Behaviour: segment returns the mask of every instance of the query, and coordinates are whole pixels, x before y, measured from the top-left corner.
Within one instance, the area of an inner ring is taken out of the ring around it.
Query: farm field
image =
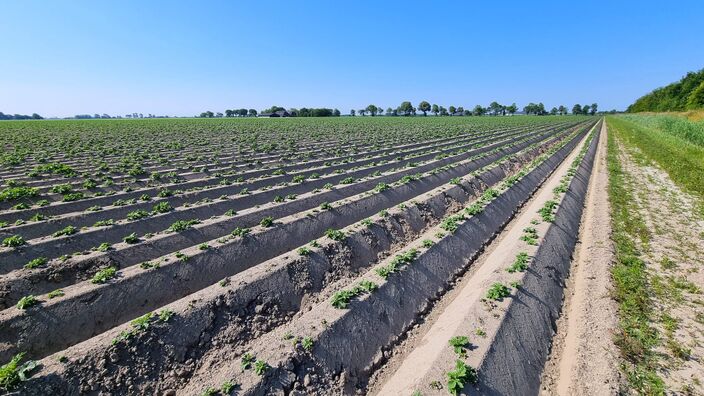
[[[467,391],[510,393],[516,380],[537,392],[545,362],[577,238],[593,164],[604,126],[602,118],[583,116],[505,117],[248,120],[122,120],[13,122],[0,125],[3,147],[0,222],[0,361],[37,362],[29,379],[21,382],[20,394],[231,394],[262,394],[275,391],[296,394],[372,393],[389,394],[443,394]],[[508,353],[536,363],[504,362]]]

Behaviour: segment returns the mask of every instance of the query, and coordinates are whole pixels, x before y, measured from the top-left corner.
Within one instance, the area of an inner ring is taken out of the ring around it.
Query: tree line
[[[414,116],[421,112],[424,117],[431,113],[436,116],[482,116],[486,115],[499,116],[514,115],[520,111],[515,102],[510,105],[504,105],[495,101],[484,107],[478,104],[472,109],[466,109],[462,106],[456,107],[452,105],[446,107],[436,104],[432,104],[427,101],[421,101],[416,107],[409,101],[405,101],[395,108],[389,107],[385,109],[381,106],[371,104],[361,109],[350,109],[349,116]],[[338,109],[324,108],[294,108],[286,109],[280,106],[273,106],[258,112],[254,109],[237,109],[227,110],[223,113],[208,111],[201,113],[199,117],[204,118],[237,117],[255,117],[259,115],[267,115],[279,112],[285,112],[285,116],[294,117],[337,117],[342,115]],[[568,108],[562,105],[547,111],[543,103],[530,103],[522,108],[524,115],[569,115]],[[595,115],[598,111],[598,103],[593,103],[589,105],[575,104],[572,108],[572,114],[579,115]]]
[[[677,82],[668,85],[664,87],[658,88],[636,100],[634,103],[627,108],[627,112],[641,112],[648,111],[653,112],[676,111],[683,111],[704,108],[704,69],[697,72],[690,72]]]
[[[31,114],[33,115],[10,114],[5,114],[2,112],[0,112],[0,120],[20,120],[39,119],[43,119],[43,117],[36,113]]]

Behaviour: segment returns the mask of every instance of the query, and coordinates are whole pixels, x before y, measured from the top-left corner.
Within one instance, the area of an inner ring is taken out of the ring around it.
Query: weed
[[[486,337],[486,333],[484,329],[480,328],[476,328],[475,330],[475,334],[480,337]]]

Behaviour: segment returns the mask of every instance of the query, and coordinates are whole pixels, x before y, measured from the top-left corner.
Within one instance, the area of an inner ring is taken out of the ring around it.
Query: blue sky
[[[550,106],[598,102],[601,109],[624,108],[639,96],[704,66],[704,1],[485,2],[481,1],[436,2],[392,1],[215,2],[141,1],[40,1],[12,0],[2,2],[0,73],[0,111],[7,113],[39,113],[45,116],[67,116],[82,113],[125,114],[135,112],[189,116],[205,110],[219,111],[243,107],[261,109],[275,104],[287,107],[338,107],[343,113],[371,104],[394,108],[403,100],[469,107],[479,104],[516,102],[521,107],[532,100]]]

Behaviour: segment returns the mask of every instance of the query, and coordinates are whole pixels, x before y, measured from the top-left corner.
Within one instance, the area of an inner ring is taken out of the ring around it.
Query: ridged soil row
[[[389,160],[402,154],[410,156],[425,151],[424,147],[412,149],[410,153],[399,151],[380,150],[380,154],[369,157],[365,155],[352,156],[351,160],[347,157],[339,157],[335,159],[289,164],[275,170],[292,174],[272,176],[273,169],[256,169],[236,174],[217,176],[209,176],[205,178],[178,183],[164,184],[136,190],[119,192],[109,195],[93,197],[71,202],[58,201],[42,207],[18,210],[4,211],[0,214],[0,221],[13,223],[18,219],[29,221],[37,213],[47,216],[54,216],[88,209],[97,206],[101,207],[111,205],[118,199],[124,202],[130,200],[138,200],[144,195],[156,198],[162,190],[183,191],[196,191],[206,188],[218,189],[233,184],[240,189],[245,188],[252,190],[261,187],[290,181],[293,176],[301,176],[308,178],[314,174],[327,173],[340,170],[346,170],[356,166],[361,166]],[[472,141],[493,136],[497,136],[526,133],[523,129],[518,129],[506,131],[490,131],[472,136],[468,140]],[[210,195],[209,198],[214,198],[227,192],[219,192],[219,195]],[[236,182],[238,177],[242,177],[242,182]],[[62,195],[57,195],[56,199],[60,199]],[[541,131],[547,127],[537,128]]]
[[[192,162],[184,163],[185,166],[178,168],[166,168],[159,171],[165,179],[169,179],[167,173],[172,172],[177,174],[176,178],[187,181],[210,177],[215,174],[223,172],[252,171],[252,167],[262,170],[290,165],[290,161],[282,159],[291,153],[282,153],[265,162],[258,160],[240,160],[241,156],[233,156],[219,157],[217,163],[204,163]],[[376,149],[377,144],[362,144],[357,148],[363,151],[353,150],[351,154],[341,157],[339,152],[327,157],[322,157],[321,154],[328,154],[313,147],[308,152],[305,147],[295,153],[299,156],[307,157],[309,155],[315,158],[297,162],[301,164],[309,164],[313,165],[343,160],[349,158],[358,158],[381,155],[386,152],[400,150],[408,150],[429,145],[437,145],[448,144],[473,136],[473,134],[467,134],[449,138],[439,139],[397,146],[389,142],[382,142],[383,147],[394,147],[394,149]],[[145,187],[152,183],[150,177],[142,176],[138,178],[122,173],[111,175],[112,185],[105,187],[99,187],[89,190],[82,189],[83,179],[79,176],[46,178],[39,180],[27,177],[21,178],[14,178],[15,181],[24,181],[28,187],[36,187],[39,193],[48,193],[54,184],[70,184],[76,191],[89,192],[101,192],[117,191],[127,186],[135,188]],[[94,166],[79,169],[74,167],[76,173],[95,172],[95,164]],[[143,167],[144,175],[150,174],[155,168]],[[179,156],[188,157],[189,151],[181,152]],[[207,171],[192,170],[206,168]]]
[[[63,297],[47,300],[36,314],[32,312],[23,313],[11,308],[1,314],[2,332],[10,344],[20,339],[19,348],[34,354],[50,352],[90,336],[208,285],[303,244],[323,234],[326,229],[343,227],[369,216],[385,208],[405,201],[423,192],[444,184],[454,177],[458,177],[513,153],[529,145],[529,141],[507,149],[498,149],[493,153],[438,172],[432,171],[425,178],[407,183],[399,183],[382,192],[361,194],[331,210],[302,212],[277,220],[275,227],[259,227],[243,237],[230,237],[226,240],[212,240],[207,242],[208,249],[188,244],[191,248],[178,252],[184,256],[170,254],[153,262],[155,269],[146,270],[143,265],[130,267],[118,272],[116,278],[105,285],[98,285],[88,282],[65,288]],[[133,297],[118,306],[112,306],[112,301],[128,295]],[[67,330],[54,332],[55,336],[47,336],[41,329]],[[133,252],[130,257],[144,257]],[[5,354],[13,353],[13,349],[6,349]]]
[[[367,392],[381,395],[422,393],[431,395],[442,389],[449,391],[448,374],[456,369],[458,360],[472,368],[478,368],[477,385],[466,379],[454,389],[463,394],[537,394],[540,386],[539,376],[550,347],[553,326],[561,303],[561,286],[564,279],[576,238],[575,220],[578,226],[586,184],[590,176],[594,153],[599,137],[598,124],[594,132],[586,137],[579,151],[575,150],[541,188],[501,235],[478,260],[480,266],[455,285],[456,291],[440,313],[425,325],[421,336],[409,339],[392,360],[377,371]]]
[[[214,182],[212,187],[206,190],[199,190],[192,193],[175,196],[164,199],[153,197],[147,201],[138,201],[132,204],[102,208],[98,211],[80,212],[71,212],[52,216],[38,209],[42,215],[51,217],[43,221],[35,221],[15,226],[11,226],[0,229],[0,235],[20,235],[27,240],[50,234],[69,225],[76,227],[88,227],[98,221],[110,219],[118,220],[123,219],[131,212],[137,210],[151,210],[154,204],[161,202],[167,202],[174,208],[185,204],[196,203],[200,200],[230,200],[236,198],[241,200],[254,198],[238,195],[244,187],[249,191],[275,185],[288,184],[297,174],[280,176],[273,180],[270,178],[244,184],[232,185],[219,185]],[[358,177],[365,174],[371,169],[381,171],[385,171],[394,167],[401,166],[407,161],[425,161],[437,156],[451,155],[456,151],[487,142],[494,138],[510,139],[514,134],[505,135],[501,134],[490,137],[476,137],[464,142],[459,143],[458,147],[445,148],[441,150],[437,147],[431,146],[427,148],[430,153],[426,154],[419,152],[410,153],[406,152],[399,152],[376,158],[376,161],[352,162],[337,166],[322,168],[316,179],[308,180],[305,186],[312,189],[319,188],[328,183],[336,183],[347,177]],[[400,156],[404,156],[415,155],[405,160],[396,160]],[[356,167],[366,167],[366,169],[355,170]],[[256,201],[252,204],[257,204],[263,201]],[[286,190],[279,193],[288,194]],[[115,202],[114,195],[110,201]],[[338,173],[340,169],[346,173]],[[301,191],[301,186],[296,189]]]
[[[370,373],[385,361],[387,351],[401,338],[431,306],[431,302],[444,293],[454,279],[468,269],[474,260],[576,146],[584,135],[582,133],[557,150],[553,154],[531,164],[520,179],[502,184],[499,196],[484,194],[480,202],[473,202],[461,216],[454,215],[409,244],[405,252],[382,263],[347,286],[346,291],[370,289],[363,280],[376,284],[370,292],[359,291],[346,308],[334,307],[331,300],[323,302],[247,347],[249,353],[270,367],[262,376],[254,370],[246,370],[236,378],[242,385],[242,395],[263,394],[277,388],[285,392],[295,390],[310,394],[352,393],[363,386]],[[194,377],[185,389],[187,394],[216,384],[234,373],[234,364],[223,361],[221,369],[211,368],[218,374],[209,378],[205,375]],[[284,339],[288,333],[309,337],[313,343],[311,348],[286,348]]]
[[[318,305],[307,301],[318,292],[343,278],[350,280],[359,268],[367,269],[370,263],[407,243],[430,225],[435,224],[447,213],[457,209],[484,190],[487,184],[496,185],[505,175],[516,173],[518,164],[527,162],[545,147],[543,146],[510,158],[503,167],[494,165],[456,184],[445,185],[389,212],[388,217],[383,216],[374,224],[365,223],[349,226],[341,235],[334,233],[314,245],[318,246],[291,252],[248,269],[221,282],[163,308],[162,312],[176,312],[165,323],[147,315],[136,322],[123,325],[43,360],[48,371],[30,383],[31,392],[59,392],[108,390],[131,393],[150,392],[171,387],[179,388],[199,365],[197,358],[206,353],[217,354],[221,346],[247,342],[250,338],[263,334],[271,328],[284,323],[303,307],[312,307]],[[134,330],[146,319],[149,331]],[[55,363],[59,356],[71,356],[68,363]],[[101,383],[96,382],[96,371],[103,371]],[[243,352],[226,348],[230,354]],[[104,347],[113,339],[117,339],[112,346]]]
[[[342,185],[332,190],[302,195],[299,199],[282,203],[271,203],[248,209],[230,217],[226,216],[206,221],[180,233],[165,232],[135,244],[124,244],[114,245],[109,251],[83,254],[67,260],[54,260],[45,265],[29,269],[17,269],[0,278],[0,305],[7,307],[13,304],[20,298],[29,294],[40,294],[92,277],[99,268],[109,265],[122,268],[159,257],[179,249],[193,246],[228,234],[237,227],[249,227],[255,225],[266,215],[276,219],[318,206],[322,202],[332,202],[331,207],[338,211],[339,200],[351,197],[356,193],[367,191],[383,183],[389,183],[385,188],[390,188],[399,183],[398,179],[412,171],[423,170],[423,165],[415,168],[408,168],[400,173],[373,178],[367,181],[349,185]],[[476,166],[491,160],[499,155],[514,152],[546,138],[554,140],[551,133],[534,137],[530,137],[485,151],[463,160],[445,166],[469,167]],[[157,224],[157,229],[162,229],[180,218]],[[426,167],[434,172],[443,167],[435,168],[430,164]],[[190,216],[180,216],[184,218],[194,218]]]

